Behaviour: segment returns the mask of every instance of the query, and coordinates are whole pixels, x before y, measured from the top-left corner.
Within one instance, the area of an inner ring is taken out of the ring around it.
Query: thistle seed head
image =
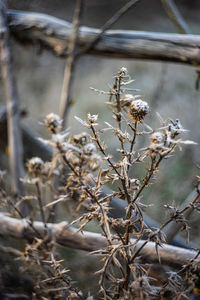
[[[149,111],[149,107],[148,103],[142,100],[138,99],[131,102],[130,107],[129,114],[131,119],[136,120],[134,121],[139,121],[139,122],[143,120],[146,115],[147,115]]]
[[[56,134],[60,132],[61,131],[62,121],[59,116],[53,113],[51,113],[47,115],[44,122],[45,122],[45,124],[48,129],[52,134]]]
[[[40,175],[42,172],[44,168],[44,163],[42,159],[38,157],[34,157],[30,159],[27,164],[28,172],[34,174],[36,176]]]
[[[96,147],[94,143],[90,143],[86,144],[83,148],[83,152],[84,154],[89,156],[93,154],[95,151],[96,153]]]
[[[91,115],[89,112],[88,115],[88,119],[89,123],[95,123],[97,120],[98,119],[98,115]]]
[[[119,70],[118,75],[119,76],[124,76],[128,75],[128,71],[127,68],[123,67]]]

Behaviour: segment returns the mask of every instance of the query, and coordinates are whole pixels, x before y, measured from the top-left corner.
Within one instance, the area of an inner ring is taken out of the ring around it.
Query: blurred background
[[[85,55],[79,60],[75,70],[75,78],[73,86],[73,95],[74,103],[70,109],[69,124],[72,133],[77,133],[83,130],[74,118],[74,114],[85,119],[88,112],[99,115],[99,122],[104,128],[104,120],[110,121],[111,115],[109,108],[105,105],[106,97],[97,95],[90,87],[108,91],[113,81],[113,77],[122,66],[127,68],[131,77],[136,80],[130,87],[139,89],[143,99],[149,103],[151,111],[146,120],[148,125],[159,128],[160,124],[156,114],[157,110],[163,118],[180,119],[183,127],[190,131],[184,137],[200,144],[200,132],[199,128],[200,120],[200,91],[194,88],[197,76],[197,68],[180,64],[128,59],[112,59]],[[58,58],[46,51],[41,52],[35,47],[24,48],[12,41],[14,64],[20,99],[20,107],[26,109],[29,115],[22,121],[36,133],[48,137],[46,130],[40,124],[46,114],[53,112],[58,113],[59,104],[65,64],[65,59]],[[143,202],[154,205],[148,210],[148,214],[159,222],[165,215],[163,204],[181,203],[194,187],[195,176],[199,174],[198,166],[200,162],[200,145],[192,146],[183,146],[182,152],[178,151],[170,160],[162,164],[157,183],[144,192]],[[123,29],[175,33],[176,29],[169,19],[159,0],[142,0],[115,24],[114,29]],[[48,0],[44,1],[36,0],[22,1],[8,0],[8,9],[13,9],[45,13],[72,22],[73,12],[75,4],[75,0]],[[125,0],[86,0],[82,21],[82,25],[99,28],[124,4]],[[192,34],[200,34],[200,0],[180,0],[175,2],[188,25]],[[66,255],[73,258],[73,264],[77,263],[72,271],[72,275],[76,273],[76,267],[83,265],[80,272],[84,273],[85,253],[82,260],[76,260],[76,251],[70,252]],[[107,138],[108,146],[112,154],[116,146],[115,139]],[[0,104],[4,106],[4,91],[0,85]],[[197,229],[191,232],[194,241],[199,239]],[[87,263],[86,269],[90,269],[91,265]],[[198,216],[193,216],[194,223]],[[139,168],[136,172],[141,175]]]

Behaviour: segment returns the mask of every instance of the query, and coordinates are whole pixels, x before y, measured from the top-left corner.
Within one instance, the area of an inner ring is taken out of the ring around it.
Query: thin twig
[[[182,16],[180,12],[175,4],[173,0],[161,0],[163,6],[168,16],[172,22],[176,27],[179,33],[188,34],[190,34],[190,31],[188,26]]]
[[[72,31],[70,36],[68,50],[69,54],[67,58],[64,76],[62,89],[60,103],[59,112],[60,116],[63,121],[63,127],[65,127],[71,95],[71,91],[74,75],[74,69],[76,60],[75,53],[78,39],[78,35],[80,23],[81,15],[82,13],[84,0],[76,0],[76,4],[72,26]]]
[[[99,34],[98,34],[81,50],[75,55],[78,56],[79,56],[87,52],[95,46],[101,38],[105,31],[112,27],[119,19],[122,16],[134,5],[135,5],[141,0],[132,0],[127,3],[114,14],[101,28]]]
[[[183,212],[184,210],[184,217],[187,218],[189,217],[194,210],[192,206],[190,208],[190,204],[192,204],[196,202],[196,201],[200,196],[198,192],[199,191],[193,190],[183,202],[180,208],[180,212]],[[181,222],[173,224],[175,223],[173,222],[167,227],[165,232],[167,241],[169,243],[171,243],[174,238],[178,233],[181,230],[182,224]]]

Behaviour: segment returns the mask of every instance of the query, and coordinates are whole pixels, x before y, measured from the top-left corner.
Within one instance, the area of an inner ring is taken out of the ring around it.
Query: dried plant
[[[45,232],[44,237],[37,233],[37,238],[30,239],[25,251],[25,268],[30,268],[33,264],[37,265],[38,279],[34,289],[35,299],[62,299],[83,298],[82,293],[73,287],[68,273],[55,253],[55,240],[48,225],[48,220],[57,205],[61,202],[73,199],[78,215],[70,224],[78,224],[77,232],[81,232],[90,221],[95,220],[99,226],[103,235],[107,241],[106,247],[93,252],[95,256],[100,256],[102,263],[102,268],[95,273],[99,276],[100,297],[104,299],[158,299],[166,297],[170,299],[188,299],[189,295],[197,291],[199,284],[199,253],[186,265],[181,270],[171,269],[162,285],[151,276],[151,269],[140,255],[143,248],[151,241],[155,244],[158,260],[160,260],[159,250],[166,241],[163,230],[169,223],[174,221],[181,224],[182,229],[186,231],[186,236],[189,241],[189,227],[184,213],[190,209],[199,211],[199,181],[197,185],[197,195],[193,201],[182,209],[163,204],[169,213],[169,218],[158,228],[150,228],[144,221],[143,212],[147,206],[142,201],[143,191],[156,181],[159,171],[160,164],[173,155],[176,149],[181,149],[182,144],[194,144],[194,142],[182,139],[182,134],[186,131],[179,120],[174,120],[165,121],[158,115],[161,124],[159,129],[154,130],[144,122],[150,111],[148,103],[127,86],[133,82],[126,68],[121,68],[114,78],[114,82],[110,90],[105,92],[94,89],[97,93],[108,95],[109,99],[107,103],[112,112],[113,122],[105,122],[106,128],[99,128],[98,115],[92,115],[88,113],[87,120],[76,118],[84,127],[84,132],[71,136],[68,130],[62,132],[62,120],[56,114],[50,114],[46,116],[44,123],[51,135],[50,140],[39,139],[54,149],[54,154],[51,162],[44,162],[38,157],[33,158],[26,164],[29,175],[24,181],[34,185],[36,190],[35,197],[37,201],[41,219],[44,224]],[[126,201],[126,211],[124,218],[112,218],[110,204],[114,196]],[[117,156],[110,152],[102,137],[106,131],[111,131],[112,139],[116,139],[119,146],[116,150]],[[147,170],[143,178],[132,177],[132,171],[138,163]],[[48,203],[44,203],[42,189],[50,187],[52,198]],[[148,140],[146,147],[138,148],[138,137]],[[113,188],[111,194],[102,193],[102,188],[108,184]],[[60,180],[59,184],[55,185],[55,178],[59,176]],[[34,224],[30,218],[28,224],[34,228]],[[143,243],[138,244],[141,239],[145,239]],[[118,157],[117,161],[112,157]],[[93,299],[89,295],[87,299]]]

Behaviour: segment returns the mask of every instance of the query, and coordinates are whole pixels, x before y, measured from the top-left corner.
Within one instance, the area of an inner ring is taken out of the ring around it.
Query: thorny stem
[[[134,127],[133,129],[131,125],[131,129],[132,128],[134,133],[131,143],[129,153],[129,165],[127,167],[127,174],[129,171],[130,165],[132,156],[131,154],[133,150],[133,146],[134,146],[137,134],[137,121],[135,121]]]
[[[155,235],[166,227],[169,223],[175,219],[176,219],[177,216],[182,214],[186,211],[191,208],[191,205],[189,205],[187,206],[178,213],[175,215],[169,218],[165,223],[161,225],[159,229],[151,236],[151,240]],[[139,253],[150,240],[150,239],[147,239],[141,246],[134,255],[131,259],[131,262],[137,257]],[[200,194],[199,190],[197,190],[198,192],[197,196],[195,198],[192,202],[191,204],[195,204],[200,196]],[[194,261],[200,254],[200,250],[199,250],[192,261]],[[181,270],[182,271],[184,268],[181,269]]]
[[[102,215],[104,219],[105,224],[101,224],[101,227],[110,245],[111,243],[112,245],[110,237],[111,236],[110,232],[107,232],[106,227],[109,231],[109,226],[106,226],[107,222],[105,215],[105,213],[103,209],[101,204],[96,197],[83,182],[80,175],[77,172],[71,164],[67,159],[65,155],[65,153],[63,153],[62,149],[59,143],[57,143],[57,148],[61,154],[63,160],[70,169],[79,179],[81,185],[85,187],[84,188],[87,193],[99,207],[101,211]]]
[[[27,219],[25,219],[28,224],[33,230],[36,234],[36,236],[38,236],[41,240],[42,238],[42,237],[40,233],[34,226],[32,221],[26,218]],[[11,200],[8,200],[8,202],[14,209],[18,214],[22,220],[23,218],[24,220],[24,217],[21,213],[19,209],[13,204]]]
[[[99,138],[93,125],[91,124],[90,123],[90,127],[94,135],[95,139],[96,142],[99,148],[102,153],[107,159],[108,162],[113,169],[119,177],[119,178],[121,181],[124,191],[126,198],[128,203],[130,203],[131,199],[126,186],[126,182],[125,179],[123,179],[116,167],[115,167],[109,157],[108,158],[104,150],[101,145]]]

